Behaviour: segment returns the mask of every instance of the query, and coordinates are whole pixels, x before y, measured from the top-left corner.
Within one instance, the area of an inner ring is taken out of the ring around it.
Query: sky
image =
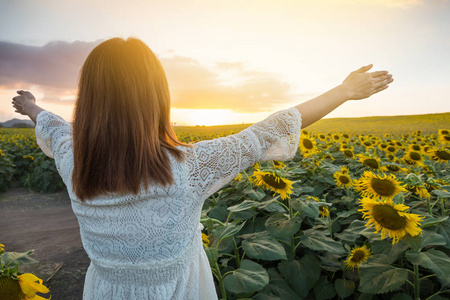
[[[38,105],[71,121],[80,68],[90,51],[102,41],[115,37],[135,37],[144,41],[159,58],[166,72],[171,94],[171,120],[178,125],[213,125],[257,122],[277,111],[296,105],[313,98],[340,84],[350,72],[369,64],[375,65],[371,71],[388,70],[395,79],[388,89],[364,100],[348,101],[330,113],[325,118],[403,115],[450,112],[450,1],[446,0],[256,0],[202,0],[198,1],[162,0],[83,0],[71,1],[49,0],[0,0],[0,122],[25,117],[14,112],[10,102],[17,89],[29,90],[36,96]]]

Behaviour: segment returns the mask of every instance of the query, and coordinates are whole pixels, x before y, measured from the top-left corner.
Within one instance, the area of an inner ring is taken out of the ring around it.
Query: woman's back
[[[85,280],[84,299],[213,299],[217,298],[207,257],[202,247],[201,236],[202,226],[199,221],[204,200],[248,167],[261,160],[283,160],[293,157],[297,149],[300,136],[301,118],[299,111],[294,108],[277,113],[237,134],[213,140],[199,142],[190,147],[176,147],[186,154],[186,160],[180,161],[169,155],[174,180],[172,185],[166,187],[155,185],[146,190],[143,184],[138,194],[119,195],[112,193],[84,201],[79,200],[73,190],[72,180],[73,161],[72,127],[60,117],[45,111],[40,113],[37,118],[36,135],[38,143],[46,154],[55,158],[56,166],[68,189],[74,212],[78,218],[83,245],[91,261]]]

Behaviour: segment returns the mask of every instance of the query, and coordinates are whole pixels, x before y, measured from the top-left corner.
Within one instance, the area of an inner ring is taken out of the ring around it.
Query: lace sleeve
[[[190,185],[194,190],[195,194],[203,200],[212,194],[238,175],[243,170],[244,170],[256,162],[270,160],[285,160],[290,159],[295,155],[299,142],[301,130],[301,114],[294,106],[292,108],[274,113],[262,121],[254,124],[246,129],[236,134],[225,137],[212,140],[198,142],[193,149],[194,161],[190,167]]]
[[[37,115],[35,131],[37,143],[45,154],[50,157],[55,159],[56,166],[60,175],[65,179],[67,178],[65,173],[69,172],[69,170],[61,169],[62,162],[68,152],[72,152],[72,128],[70,124],[60,117],[48,111],[42,111]]]

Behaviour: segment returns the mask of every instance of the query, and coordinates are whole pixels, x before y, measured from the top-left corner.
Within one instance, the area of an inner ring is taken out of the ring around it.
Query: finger
[[[378,93],[379,92],[388,88],[389,86],[390,85],[387,85],[383,86],[374,90],[373,93],[374,94]]]
[[[372,68],[373,64],[369,64],[369,65],[361,67],[361,68],[355,71],[355,72],[360,73],[362,73],[366,72]]]
[[[370,73],[373,79],[374,78],[375,78],[386,75],[390,72],[386,71],[375,71],[377,72],[372,72]]]
[[[18,90],[17,93],[19,94],[23,94],[25,92],[22,90]]]
[[[388,80],[392,78],[392,75],[390,74],[388,75],[386,75],[380,76],[376,78],[372,78],[373,82],[376,83],[383,81]]]

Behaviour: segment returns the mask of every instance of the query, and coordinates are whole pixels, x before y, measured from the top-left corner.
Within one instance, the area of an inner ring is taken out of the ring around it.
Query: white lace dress
[[[209,263],[202,245],[201,232],[203,226],[199,221],[203,203],[208,197],[237,176],[240,172],[258,161],[273,160],[286,160],[293,157],[298,147],[301,127],[301,115],[295,107],[280,111],[236,134],[212,140],[197,142],[193,148],[178,147],[187,153],[187,159],[181,163],[171,158],[174,184],[168,188],[152,187],[146,193],[143,188],[138,195],[117,196],[111,193],[83,203],[74,194],[71,181],[73,166],[71,125],[55,114],[43,110],[37,117],[36,134],[37,142],[46,155],[54,158],[59,173],[68,189],[73,210],[78,219],[83,246],[91,261],[85,280],[83,299],[87,300],[96,299],[138,300],[151,299],[217,299],[217,296]]]

